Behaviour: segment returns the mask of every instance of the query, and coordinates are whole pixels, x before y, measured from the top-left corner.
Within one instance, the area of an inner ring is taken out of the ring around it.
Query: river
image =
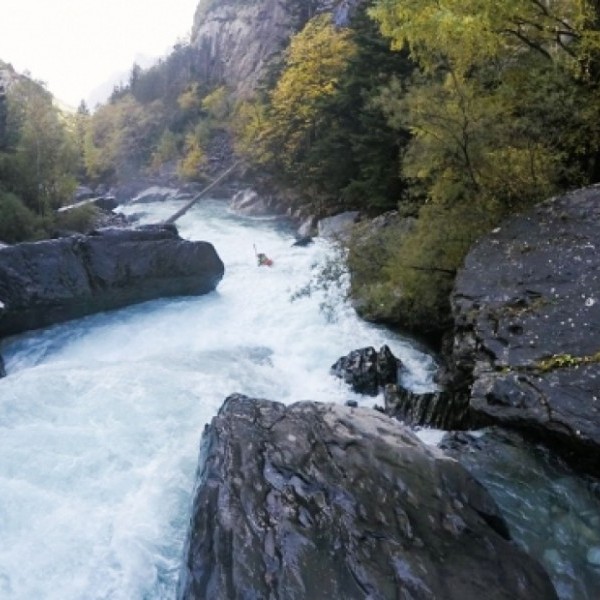
[[[305,399],[340,402],[352,399],[370,407],[375,400],[354,395],[344,384],[329,375],[330,364],[354,348],[388,344],[405,365],[403,384],[417,391],[431,390],[435,361],[409,340],[359,320],[343,298],[348,279],[341,271],[337,280],[327,286],[319,285],[319,272],[337,262],[335,247],[322,239],[307,248],[292,247],[293,232],[284,221],[235,216],[223,200],[207,199],[195,206],[177,223],[182,237],[213,242],[227,269],[216,291],[205,296],[159,300],[93,316],[5,340],[1,347],[9,376],[0,381],[0,598],[14,600],[153,600],[174,598],[195,477],[199,441],[203,428],[230,393],[238,392],[288,403]],[[158,222],[176,211],[182,203],[169,202],[127,206],[123,212],[141,213],[141,222]],[[254,245],[276,261],[272,268],[256,266]]]
[[[354,348],[387,343],[404,364],[403,385],[415,391],[431,391],[435,360],[411,340],[359,320],[344,298],[348,282],[334,245],[320,239],[307,248],[293,247],[292,229],[282,220],[246,218],[231,213],[225,200],[205,199],[177,222],[182,237],[213,242],[227,269],[216,291],[203,297],[164,299],[89,317],[5,340],[0,345],[9,376],[0,380],[0,600],[173,600],[193,492],[200,435],[227,395],[237,392],[287,403],[307,399],[342,403],[351,398],[368,407],[381,400],[354,395],[343,383],[329,375],[329,365]],[[487,487],[504,512],[515,540],[547,567],[562,600],[594,600],[600,596],[600,491],[539,451],[509,442],[463,456],[462,461]],[[172,202],[125,206],[123,213],[138,213],[142,223],[161,221],[179,209],[182,203]],[[256,266],[254,245],[276,261],[272,268]],[[324,271],[337,273],[332,282],[320,277]],[[435,432],[421,431],[420,436],[435,441]]]

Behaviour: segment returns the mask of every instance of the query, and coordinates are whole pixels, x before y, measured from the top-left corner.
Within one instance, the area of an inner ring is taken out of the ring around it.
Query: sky
[[[11,64],[19,72],[29,71],[33,78],[45,82],[48,88],[60,101],[76,108],[82,99],[88,100],[93,90],[109,81],[114,81],[116,73],[128,73],[135,61],[142,63],[145,57],[159,57],[165,55],[178,40],[189,39],[196,7],[200,0],[0,0],[0,59]]]

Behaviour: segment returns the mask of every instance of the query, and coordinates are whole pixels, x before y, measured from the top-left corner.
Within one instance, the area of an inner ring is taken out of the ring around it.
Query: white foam
[[[212,241],[226,265],[226,274],[216,292],[203,297],[162,300],[87,318],[23,336],[2,348],[9,375],[0,384],[0,596],[13,599],[76,600],[123,600],[173,598],[197,464],[198,443],[204,424],[212,418],[228,394],[235,392],[287,402],[307,399],[341,402],[354,398],[367,407],[375,402],[356,395],[328,373],[331,364],[354,348],[387,343],[409,368],[409,377],[416,387],[431,389],[432,359],[413,349],[407,341],[359,320],[342,298],[344,290],[334,285],[326,292],[291,298],[316,275],[313,266],[332,255],[332,247],[321,241],[308,248],[292,247],[292,233],[277,228],[275,223],[245,219],[228,213],[224,205],[205,200],[184,217],[180,229],[184,237]],[[180,206],[175,200],[145,205],[147,221],[161,221]],[[274,268],[256,267],[253,245],[275,260]],[[332,305],[324,312],[318,308],[323,301]]]

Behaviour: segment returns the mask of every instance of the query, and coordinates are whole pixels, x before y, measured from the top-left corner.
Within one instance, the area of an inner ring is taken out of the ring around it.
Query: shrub
[[[23,202],[14,194],[0,191],[0,241],[7,243],[15,243],[38,237],[41,223],[38,216],[25,206]]]
[[[92,204],[87,204],[61,213],[57,213],[54,224],[55,228],[70,231],[84,233],[92,229],[99,215],[99,209]]]

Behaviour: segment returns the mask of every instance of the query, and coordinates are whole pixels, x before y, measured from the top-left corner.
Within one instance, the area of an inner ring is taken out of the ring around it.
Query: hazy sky
[[[137,55],[162,56],[181,38],[187,39],[192,28],[194,13],[199,0],[0,0],[0,59],[12,64],[17,71],[29,70],[33,78],[46,82],[48,89],[62,101],[75,106],[93,90],[119,71],[129,71]]]

